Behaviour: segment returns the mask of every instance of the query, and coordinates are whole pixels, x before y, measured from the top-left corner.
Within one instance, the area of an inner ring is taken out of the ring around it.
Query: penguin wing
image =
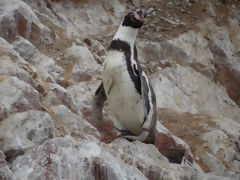
[[[137,66],[133,68],[137,75],[140,80],[140,83],[137,85],[141,87],[137,88],[140,89],[143,101],[144,116],[144,120],[142,124],[142,128],[148,131],[150,131],[155,128],[156,122],[156,99],[154,91],[144,71],[142,71],[140,64],[138,60],[138,55],[136,45],[134,45],[134,58]]]
[[[149,131],[155,127],[156,121],[156,99],[154,91],[145,73],[142,70],[141,77],[141,89],[143,101],[144,115],[144,120],[142,124],[142,128]]]
[[[137,70],[135,69],[137,75],[140,80],[141,88],[141,93],[143,101],[144,116],[144,120],[142,124],[142,127],[143,131],[137,136],[129,135],[123,136],[126,138],[130,140],[137,140],[143,142],[154,143],[154,139],[155,135],[154,136],[154,131],[156,124],[156,99],[154,91],[145,73],[142,71],[140,66],[138,62],[137,65],[138,69]]]
[[[92,114],[94,122],[96,122],[97,125],[100,126],[103,124],[103,116],[102,111],[104,103],[105,102],[107,98],[105,92],[103,84],[103,83],[102,81],[99,87],[98,87],[93,96],[92,101]]]

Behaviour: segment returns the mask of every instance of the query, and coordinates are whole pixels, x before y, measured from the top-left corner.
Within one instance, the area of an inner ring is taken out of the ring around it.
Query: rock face
[[[15,180],[16,179],[13,174],[11,170],[9,168],[5,159],[5,156],[3,152],[1,150],[0,153],[0,178],[3,179],[11,179]]]
[[[49,28],[45,26],[41,23],[36,15],[33,11],[32,8],[22,1],[11,0],[9,1],[5,1],[1,2],[1,7],[0,11],[4,13],[1,14],[0,23],[1,27],[2,27],[0,31],[0,35],[6,39],[7,41],[12,42],[14,41],[17,35],[19,35],[29,40],[33,44],[38,47],[42,47],[51,43],[56,39],[55,35]]]
[[[12,169],[15,172],[18,179],[96,179],[163,179],[202,179],[203,175],[200,173],[195,172],[189,167],[184,167],[174,164],[169,164],[168,160],[160,154],[158,150],[152,145],[146,146],[145,144],[138,142],[131,143],[125,140],[117,139],[110,144],[91,142],[84,140],[76,141],[70,137],[66,136],[62,138],[57,138],[47,141],[40,146],[29,151],[15,160]],[[211,179],[226,179],[212,175],[211,175]],[[208,175],[204,177],[208,180]]]
[[[55,137],[55,128],[53,122],[51,118],[48,114],[41,111],[30,110],[20,113],[16,113],[10,116],[1,123],[0,130],[1,128],[0,138],[2,139],[1,144],[1,149],[5,152],[7,160],[9,161],[19,154],[23,154],[25,150],[34,147],[34,145],[39,145],[43,143],[47,139]]]
[[[228,1],[214,0],[208,3],[199,0],[191,1],[176,1],[172,0],[154,1],[139,0],[135,1],[116,0],[112,1],[104,0],[76,1],[50,0],[46,1],[34,0],[1,0],[0,5],[0,179],[8,180],[55,179],[97,179],[146,179],[157,180],[161,179],[218,180],[240,179],[240,30],[239,19],[240,3],[234,0]],[[139,142],[130,142],[119,137],[111,121],[112,116],[106,102],[103,112],[105,124],[98,128],[92,120],[91,97],[101,81],[102,64],[110,41],[116,30],[124,13],[130,8],[142,6],[148,13],[147,21],[140,32],[137,42],[140,62],[150,78],[157,97],[157,117],[156,140],[154,144],[146,144]]]

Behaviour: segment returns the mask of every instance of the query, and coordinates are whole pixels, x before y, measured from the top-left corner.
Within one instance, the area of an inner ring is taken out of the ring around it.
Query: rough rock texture
[[[240,5],[238,0],[215,0],[211,1],[195,0],[188,1],[164,0],[160,1],[138,0],[129,1],[125,0],[94,0],[84,1],[68,0],[1,0],[0,5],[0,179],[8,180],[57,179],[90,179],[102,180],[113,179],[146,179],[157,180],[161,179],[218,180],[240,179],[240,24]],[[145,24],[140,31],[137,42],[140,62],[150,78],[157,97],[157,117],[156,140],[154,145],[137,142],[130,142],[119,137],[113,125],[110,110],[106,103],[103,112],[105,124],[98,128],[92,120],[91,97],[101,81],[102,64],[110,41],[116,30],[124,13],[130,9],[139,6],[146,10],[148,14]]]
[[[11,0],[9,1],[2,1],[1,3],[1,7],[0,11],[2,12],[0,18],[0,24],[1,26],[0,35],[6,39],[7,41],[12,42],[14,41],[17,35],[19,35],[27,39],[33,44],[38,47],[44,47],[45,45],[49,45],[54,42],[56,38],[55,34],[47,27],[42,24],[39,20],[35,13],[33,12],[32,8],[22,1]]]
[[[23,154],[25,150],[26,150],[42,143],[47,139],[55,137],[55,128],[53,122],[51,118],[47,113],[40,111],[33,110],[29,110],[24,112],[11,115],[6,119],[0,123],[0,132],[1,144],[1,148],[6,155],[7,160],[10,161],[18,155]]]
[[[18,157],[14,162],[12,169],[18,179],[97,179],[118,179],[116,180],[128,179],[202,179],[203,175],[193,170],[189,167],[185,167],[175,164],[169,163],[165,157],[161,155],[157,149],[152,145],[145,146],[145,144],[138,142],[131,143],[126,140],[118,139],[109,144],[102,143],[98,142],[81,140],[76,141],[72,137],[66,136],[62,138],[57,138],[47,141],[40,146],[29,151],[22,156]],[[208,178],[208,175],[204,175],[205,180],[206,179],[228,179],[223,177],[219,177],[212,175]]]
[[[13,174],[11,170],[9,168],[7,162],[6,162],[4,153],[1,151],[0,152],[0,178],[5,180],[6,178],[6,180],[9,179],[14,180],[16,179]]]

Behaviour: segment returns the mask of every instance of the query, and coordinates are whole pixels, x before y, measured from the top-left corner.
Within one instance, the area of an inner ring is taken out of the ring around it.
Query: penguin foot
[[[139,141],[144,142],[147,138],[149,134],[149,131],[143,130],[145,131],[141,131],[143,132],[138,136],[130,135],[123,135],[122,137],[131,141],[137,141],[135,140]]]
[[[127,135],[131,136],[133,134],[131,133],[127,130],[121,130],[117,128],[116,127],[117,132],[121,134],[121,136],[127,136]]]

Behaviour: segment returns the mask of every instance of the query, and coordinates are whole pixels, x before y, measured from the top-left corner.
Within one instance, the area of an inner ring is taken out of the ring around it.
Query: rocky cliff
[[[86,0],[82,1],[72,0],[1,0],[0,5],[0,179],[9,180],[46,179],[67,180],[90,179],[102,180],[123,179],[148,179],[155,180],[166,179],[187,180],[240,179],[240,15],[240,2],[236,0],[214,0],[210,1],[198,0],[186,0],[182,1],[170,0],[112,0]],[[107,105],[104,108],[105,126],[97,128],[91,118],[91,97],[101,80],[102,63],[107,52],[107,48],[124,14],[133,7],[141,7],[148,12],[148,17],[138,37],[137,44],[141,64],[151,80],[157,97],[158,119],[155,145],[127,141],[118,137],[111,121],[111,114]]]

